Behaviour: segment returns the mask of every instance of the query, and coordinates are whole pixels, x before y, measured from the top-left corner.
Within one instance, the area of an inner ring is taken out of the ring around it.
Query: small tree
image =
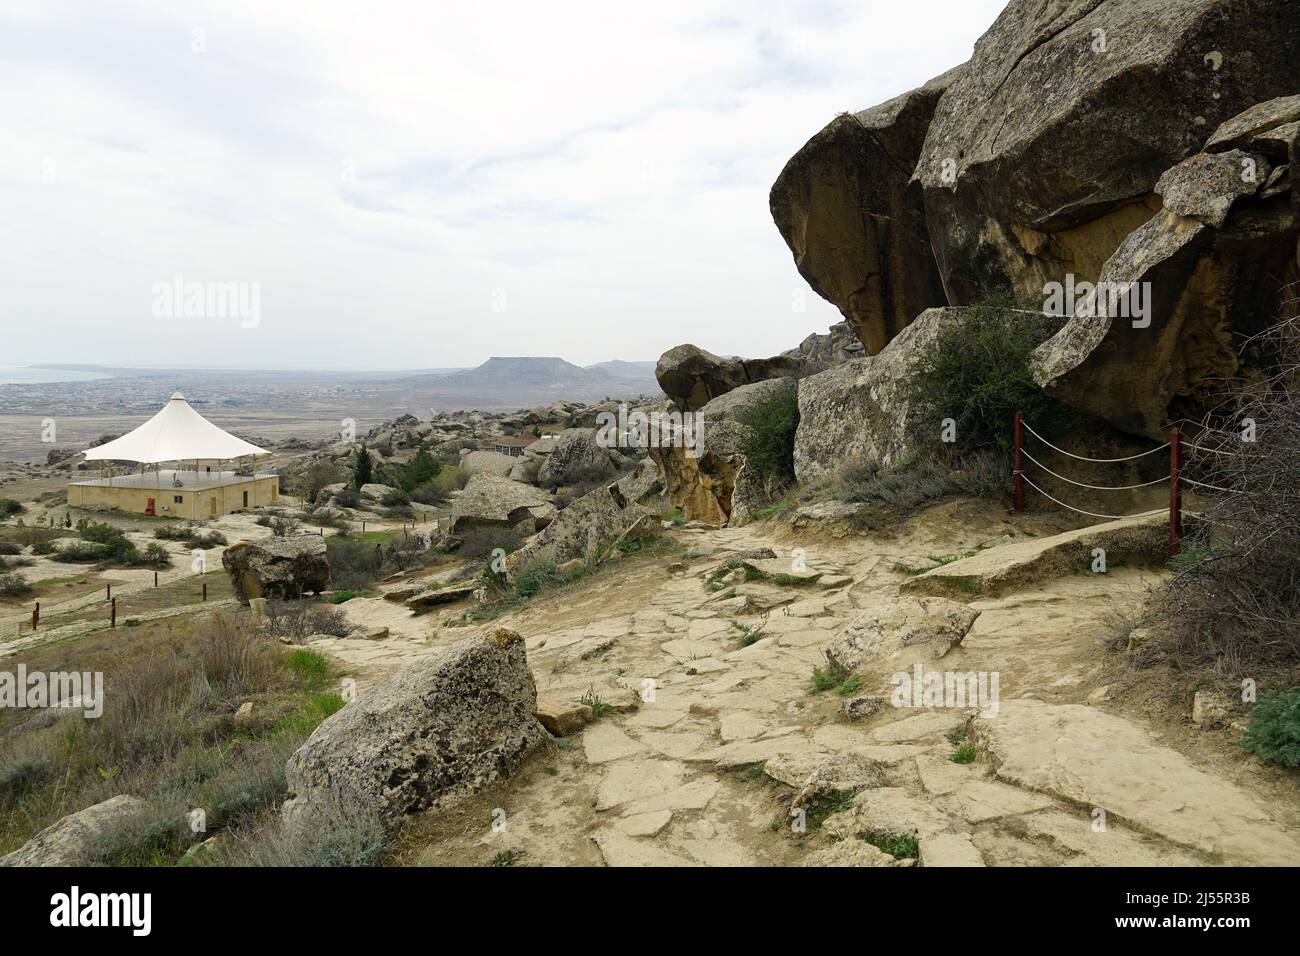
[[[373,472],[373,462],[370,454],[364,442],[359,445],[356,455],[354,468],[353,483],[354,487],[359,490],[365,485],[372,482]]]

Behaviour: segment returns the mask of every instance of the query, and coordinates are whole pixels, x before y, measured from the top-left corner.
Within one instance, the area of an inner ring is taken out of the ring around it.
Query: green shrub
[[[0,519],[4,519],[21,513],[25,511],[25,507],[19,502],[10,498],[0,498]]]
[[[1300,766],[1300,686],[1287,691],[1261,695],[1250,711],[1248,727],[1241,746],[1264,759],[1278,762],[1291,767]]]
[[[542,560],[532,563],[522,569],[515,579],[515,589],[518,595],[525,598],[530,598],[547,588],[564,582],[557,572],[554,562]]]
[[[1033,380],[1029,362],[1033,351],[1056,331],[1061,321],[1034,311],[1017,311],[1015,302],[1008,297],[994,296],[968,308],[960,320],[947,323],[932,341],[917,351],[910,365],[908,389],[912,429],[924,446],[964,453],[989,449],[1010,450],[1013,444],[1014,413],[1021,410],[1039,431],[1049,434],[1058,433],[1073,417],[1065,405],[1046,394]],[[956,422],[956,443],[942,442],[942,421],[951,418]]]
[[[873,833],[869,832],[863,836],[865,841],[897,859],[916,859],[919,855],[919,841],[917,836],[913,834],[901,834]]]
[[[443,464],[422,448],[410,461],[404,464],[395,462],[388,465],[385,470],[386,483],[409,493],[429,482],[439,474]]]
[[[740,439],[740,451],[745,455],[745,467],[754,471],[772,496],[794,483],[794,439],[799,420],[797,387],[793,381],[786,381],[744,413],[742,421],[746,428]]]
[[[0,539],[0,556],[14,556],[22,554],[23,550],[22,546],[16,542],[5,539]]]
[[[839,469],[834,494],[841,501],[869,505],[859,516],[859,521],[869,529],[876,530],[938,502],[958,496],[998,499],[1010,489],[1011,459],[1001,451],[987,450],[943,458],[929,454],[891,468],[885,468],[874,462],[851,462]]]
[[[31,593],[32,589],[23,575],[16,572],[0,573],[0,597],[20,597]]]

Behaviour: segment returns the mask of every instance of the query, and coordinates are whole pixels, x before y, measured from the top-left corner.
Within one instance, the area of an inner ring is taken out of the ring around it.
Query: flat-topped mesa
[[[769,204],[774,222],[792,252],[797,269],[816,293],[837,306],[869,353],[875,354],[927,307],[946,305],[948,300],[933,256],[920,187],[910,181],[934,110],[945,90],[964,69],[959,66],[913,91],[859,113],[843,113],[806,143],[787,163],[771,189]]]

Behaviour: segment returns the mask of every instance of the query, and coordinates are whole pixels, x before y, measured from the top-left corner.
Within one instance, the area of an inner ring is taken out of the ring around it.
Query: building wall
[[[69,483],[68,488],[68,506],[86,509],[115,508],[127,513],[144,514],[150,497],[155,499],[155,511],[157,515],[203,520],[213,516],[278,503],[279,476],[269,476],[248,481],[205,489],[181,488],[125,488]],[[173,499],[178,495],[184,500],[177,505]],[[244,504],[244,492],[248,492],[247,505]]]

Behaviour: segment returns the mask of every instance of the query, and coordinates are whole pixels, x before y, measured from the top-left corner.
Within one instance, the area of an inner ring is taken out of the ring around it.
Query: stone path
[[[496,794],[509,825],[444,836],[419,861],[481,863],[504,849],[522,849],[529,864],[690,865],[899,865],[862,838],[909,834],[919,842],[919,865],[1078,865],[1299,864],[1300,838],[1261,807],[1244,783],[1198,767],[1131,721],[1083,703],[1100,679],[1108,614],[1139,606],[1158,574],[1131,568],[1037,579],[997,598],[966,597],[979,615],[961,643],[936,660],[919,651],[862,666],[857,689],[810,693],[811,675],[834,638],[864,607],[906,598],[910,568],[928,567],[940,555],[980,548],[980,573],[996,573],[1007,526],[1000,518],[966,523],[941,514],[896,539],[778,540],[768,525],[675,534],[690,551],[685,572],[646,561],[610,570],[499,622],[525,635],[539,694],[564,701],[595,700],[612,709]],[[999,676],[996,712],[970,707],[894,707],[888,701],[900,662],[943,673]],[[432,628],[359,647],[327,646],[363,673],[382,674],[465,634],[460,628]],[[776,552],[761,568],[819,569],[819,580],[793,587],[735,572],[710,588],[727,555],[766,548]],[[842,710],[846,698],[884,696],[875,714],[851,721]],[[1004,553],[1021,577],[1027,548],[1013,542]],[[958,746],[972,746],[970,763],[952,761]],[[373,602],[348,609],[350,615],[381,611]]]

